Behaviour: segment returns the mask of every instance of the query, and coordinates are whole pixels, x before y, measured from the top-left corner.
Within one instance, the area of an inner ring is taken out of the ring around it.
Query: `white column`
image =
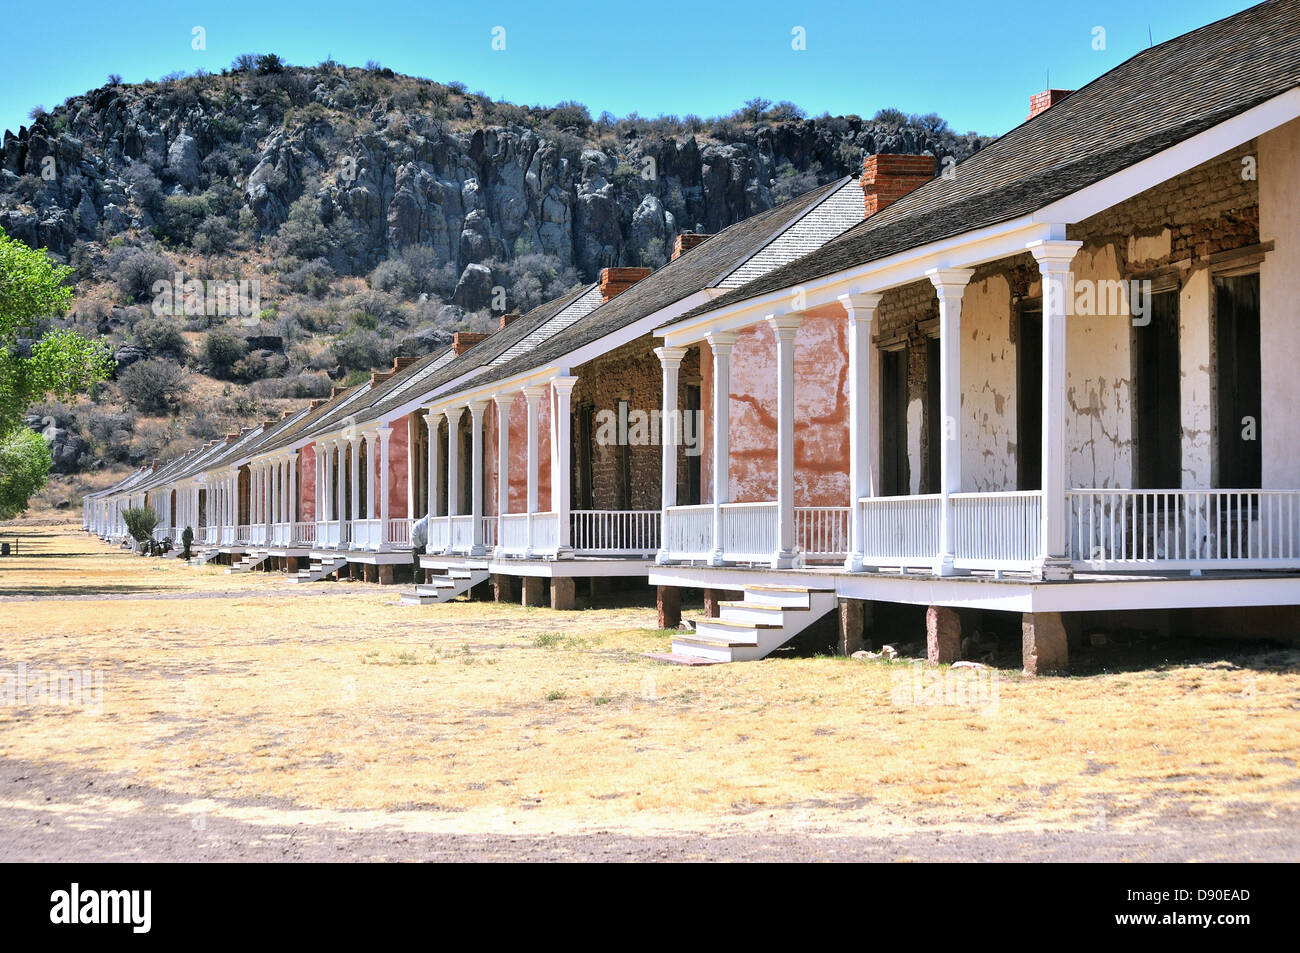
[[[448,436],[447,509],[447,516],[459,515],[459,427],[459,423],[464,411],[463,406],[446,410],[445,414],[448,424]]]
[[[360,468],[361,446],[361,437],[351,437],[347,441],[350,458],[350,468],[349,503],[350,507],[349,514],[350,520],[355,520],[361,518],[360,503],[360,492],[361,472]]]
[[[472,432],[471,463],[472,470],[471,481],[472,546],[470,555],[481,556],[486,554],[483,529],[483,489],[484,457],[483,434],[483,415],[488,402],[480,400],[469,403]]]
[[[1071,262],[1082,243],[1077,241],[1050,240],[1030,243],[1029,249],[1039,264],[1043,287],[1042,338],[1042,411],[1041,544],[1038,571],[1044,579],[1067,579],[1073,576],[1068,548],[1066,412],[1067,402],[1067,291]]]
[[[275,467],[271,461],[267,461],[264,466],[263,520],[265,528],[265,545],[270,545],[272,536],[275,512],[275,506],[277,491],[275,485]]]
[[[776,337],[777,362],[778,484],[777,488],[778,516],[778,551],[774,554],[772,568],[793,568],[798,561],[795,532],[795,436],[794,360],[797,331],[803,322],[802,314],[792,313],[766,318]]]
[[[515,394],[495,395],[498,444],[497,503],[498,522],[497,527],[497,547],[499,554],[502,550],[504,535],[504,523],[502,519],[509,511],[509,444],[510,410]]]
[[[526,555],[532,555],[533,537],[532,516],[538,512],[539,504],[539,419],[540,401],[546,392],[545,386],[524,387],[527,409],[527,500],[526,511],[529,515],[527,526],[527,540]]]
[[[733,346],[738,336],[735,332],[715,332],[707,336],[713,356],[713,533],[713,550],[710,562],[714,565],[724,564],[722,507],[729,499],[729,415],[730,393],[730,359]]]
[[[678,401],[679,377],[680,365],[687,352],[687,348],[662,346],[654,350],[660,361],[662,370],[662,408],[661,429],[662,464],[661,483],[661,547],[655,559],[660,565],[669,561],[665,545],[670,508],[677,505],[678,448],[681,431],[681,418]]]
[[[343,452],[347,442],[341,438],[334,440],[334,448],[337,455],[332,460],[336,485],[333,500],[335,510],[333,517],[338,524],[338,540],[339,548],[344,548],[347,540],[345,519],[346,507],[346,481],[345,474],[346,460]]]
[[[427,481],[428,521],[430,525],[437,514],[437,490],[441,451],[439,442],[438,425],[441,415],[430,412],[423,415],[428,433],[428,470]],[[432,532],[429,528],[428,532],[431,539]]]
[[[289,539],[292,544],[297,542],[294,531],[294,524],[300,522],[300,508],[297,501],[299,478],[298,470],[301,459],[301,451],[294,451],[290,456],[287,463],[289,480],[286,504]]]
[[[940,490],[942,497],[940,527],[940,549],[934,570],[937,575],[954,575],[954,537],[950,496],[961,491],[961,306],[963,292],[973,272],[968,269],[941,269],[927,272],[936,290],[940,312],[940,397],[941,441]]]
[[[377,429],[367,434],[365,438],[366,488],[364,514],[367,519],[378,519],[378,494],[376,474],[378,470],[379,464],[376,459]]]
[[[572,424],[571,411],[571,393],[579,378],[573,376],[562,376],[552,379],[554,398],[552,417],[552,472],[551,481],[552,503],[551,509],[555,511],[558,522],[558,556],[564,558],[572,556],[570,511],[571,503]]]
[[[849,484],[850,488],[849,552],[844,567],[850,571],[862,571],[865,548],[864,529],[858,500],[872,494],[870,445],[871,389],[871,331],[876,309],[883,295],[879,294],[841,295],[840,301],[845,310],[848,324],[850,414],[849,418],[850,446]]]
[[[388,523],[390,518],[389,505],[389,481],[388,474],[389,442],[393,429],[387,425],[378,429],[379,442],[378,451],[378,462],[374,469],[378,486],[379,508],[379,524],[378,549],[382,551],[388,549]]]

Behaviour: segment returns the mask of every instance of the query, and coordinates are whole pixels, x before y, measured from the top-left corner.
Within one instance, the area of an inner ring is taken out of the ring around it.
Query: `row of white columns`
[[[320,522],[338,522],[340,527],[339,546],[348,543],[344,523],[364,519],[380,521],[380,549],[388,548],[389,494],[389,444],[392,433],[392,427],[384,425],[369,430],[319,441],[315,445],[315,521]],[[364,498],[361,494],[363,453],[367,462]]]
[[[1063,292],[1072,261],[1081,242],[1048,239],[1027,246],[1039,264],[1043,284],[1042,425],[1042,507],[1040,568],[1044,578],[1065,578],[1070,574],[1066,504],[1066,304]],[[942,496],[940,542],[934,570],[940,576],[955,573],[951,495],[961,492],[961,311],[963,294],[974,272],[970,268],[950,268],[927,271],[939,302],[940,360],[939,412],[941,424],[939,491]],[[862,571],[867,548],[858,500],[872,495],[870,444],[871,360],[871,328],[882,293],[840,296],[848,323],[850,414],[849,482],[851,506],[848,571]],[[775,335],[777,358],[777,457],[778,549],[773,555],[773,568],[793,567],[797,558],[795,530],[794,357],[796,336],[804,315],[789,313],[766,318]],[[729,500],[730,361],[737,330],[709,332],[705,338],[713,354],[712,432],[714,565],[723,565],[723,507]],[[664,521],[677,500],[677,469],[678,371],[688,348],[664,346],[656,349],[663,372],[663,439],[662,504]]]
[[[571,395],[578,378],[564,375],[552,378],[549,383],[505,391],[465,404],[423,414],[428,433],[428,485],[429,515],[435,517],[439,475],[442,471],[442,446],[439,436],[440,421],[445,418],[448,428],[445,508],[447,517],[460,516],[460,463],[459,428],[466,408],[470,411],[471,457],[470,514],[473,526],[471,555],[486,555],[483,490],[485,469],[484,420],[489,402],[495,406],[498,454],[496,511],[499,517],[509,515],[510,459],[510,410],[520,392],[526,401],[526,514],[539,513],[540,413],[542,399],[552,395],[551,418],[551,508],[558,520],[558,555],[565,556],[571,551],[569,516],[571,504],[568,446],[571,438]],[[504,539],[503,527],[498,526],[498,547]]]

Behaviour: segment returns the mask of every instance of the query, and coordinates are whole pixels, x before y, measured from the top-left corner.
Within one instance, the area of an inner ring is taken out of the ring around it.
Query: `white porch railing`
[[[297,522],[292,525],[292,543],[296,545],[314,545],[316,541],[317,531],[317,524],[314,522]]]
[[[576,554],[587,555],[652,555],[659,547],[660,511],[579,510],[571,512],[571,545]]]
[[[447,550],[450,540],[450,517],[444,516],[437,516],[430,518],[428,525],[428,540],[426,544],[426,551],[430,553],[441,553]]]
[[[779,544],[779,513],[778,504],[774,502],[722,503],[722,551],[725,559],[740,561],[759,561],[770,560],[777,551]]]
[[[493,517],[483,517],[483,537],[485,547],[490,550],[496,548],[497,530],[498,519],[494,515]]]
[[[1069,492],[1071,558],[1079,569],[1300,569],[1300,490],[1221,489],[1188,490],[1075,489]]]
[[[236,526],[234,539],[237,544],[246,545],[252,542],[252,526],[245,524]]]
[[[863,522],[864,562],[869,565],[910,567],[915,566],[932,567],[939,553],[942,496],[937,494],[863,498],[858,501],[859,515]]]
[[[669,559],[690,561],[707,559],[713,554],[713,505],[704,504],[671,507],[667,510],[663,527],[663,548]]]
[[[501,517],[501,541],[497,548],[501,556],[531,556],[542,558],[556,555],[559,546],[558,517],[554,512],[531,514],[507,514]]]
[[[325,520],[316,522],[316,546],[323,548],[338,548],[340,544],[340,522],[336,520]]]
[[[272,523],[270,545],[278,547],[283,547],[288,546],[291,542],[293,524],[284,522]]]
[[[387,521],[386,540],[389,545],[397,548],[406,549],[411,548],[411,533],[414,520],[407,518],[398,518]]]
[[[467,553],[473,548],[473,525],[474,517],[469,515],[462,515],[450,517],[451,529],[451,551],[458,553]]]
[[[847,555],[849,542],[849,527],[851,507],[796,507],[795,512],[795,533],[796,547],[803,552],[805,559],[813,561],[841,560]]]
[[[348,522],[350,549],[376,551],[380,549],[381,539],[381,521],[377,519],[355,519]]]
[[[951,495],[953,530],[954,566],[964,568],[1031,570],[1040,558],[1041,546],[1042,493],[1037,491],[966,493]]]

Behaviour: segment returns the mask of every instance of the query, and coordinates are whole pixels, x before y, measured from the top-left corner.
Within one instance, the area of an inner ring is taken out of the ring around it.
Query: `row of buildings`
[[[367,382],[130,476],[85,500],[84,527],[110,541],[124,537],[123,509],[148,502],[162,514],[165,533],[193,527],[201,560],[223,559],[236,571],[272,566],[305,583],[343,574],[389,583],[416,567],[410,603],[442,602],[491,579],[499,596],[572,607],[576,580],[590,578],[596,602],[609,577],[633,577],[658,588],[663,624],[673,626],[681,588],[706,590],[710,617],[673,639],[676,656],[720,661],[763,657],[824,616],[838,610],[844,650],[860,645],[875,606],[918,606],[933,662],[960,656],[962,621],[972,612],[1017,613],[1026,672],[1062,670],[1084,614],[1194,610],[1202,624],[1293,624],[1300,595],[1300,423],[1295,409],[1300,323],[1300,3],[1273,0],[1144,51],[1080,89],[1035,95],[1027,121],[972,157],[940,171],[933,156],[870,155],[860,171],[709,236],[685,233],[662,269],[607,268],[596,282],[523,314],[505,314],[492,335],[459,334],[443,352],[399,360]]]

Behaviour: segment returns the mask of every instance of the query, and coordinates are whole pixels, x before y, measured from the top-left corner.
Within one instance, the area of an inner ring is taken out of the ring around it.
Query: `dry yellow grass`
[[[295,588],[276,575],[231,576],[116,552],[68,527],[44,527],[30,551],[0,564],[0,669],[103,670],[103,714],[50,706],[0,706],[0,755],[79,769],[127,772],[142,783],[248,819],[327,818],[445,830],[706,830],[759,828],[838,832],[941,829],[1139,827],[1168,811],[1210,815],[1239,806],[1265,811],[1296,808],[1300,684],[1295,654],[1084,678],[1027,680],[1001,672],[994,709],[898,704],[895,690],[910,673],[903,665],[819,658],[688,668],[663,665],[640,654],[668,647],[650,608],[563,612],[484,603],[401,608],[397,589],[342,583]],[[268,798],[284,798],[283,810],[247,806]],[[54,595],[111,592],[67,601]],[[21,590],[44,598],[15,600]]]

